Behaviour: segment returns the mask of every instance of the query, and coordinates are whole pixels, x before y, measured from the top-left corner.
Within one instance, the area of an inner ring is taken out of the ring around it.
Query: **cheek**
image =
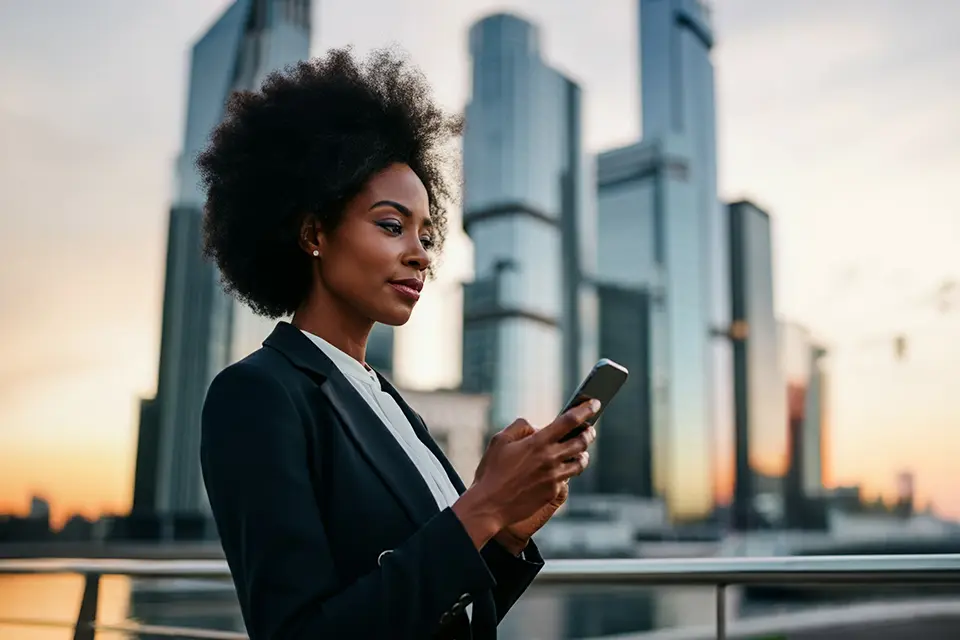
[[[331,291],[341,295],[356,291],[362,282],[362,265],[355,255],[346,252],[334,251],[324,257],[321,271],[324,282]]]
[[[331,248],[325,256],[322,272],[327,285],[339,294],[349,296],[354,296],[383,284],[384,278],[388,278],[387,268],[391,259],[386,252],[386,243],[368,234],[366,236],[351,238],[352,242],[342,242]]]

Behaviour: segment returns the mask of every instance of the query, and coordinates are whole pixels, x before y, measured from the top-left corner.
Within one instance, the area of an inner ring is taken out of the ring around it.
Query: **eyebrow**
[[[382,200],[373,204],[369,209],[372,210],[382,206],[391,207],[406,217],[412,217],[412,213],[410,209],[404,205],[395,201],[389,200]],[[428,227],[432,226],[433,222],[431,218],[427,217],[424,221],[424,225]]]

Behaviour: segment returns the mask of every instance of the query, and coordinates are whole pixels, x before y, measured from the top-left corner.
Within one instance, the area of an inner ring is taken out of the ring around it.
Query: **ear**
[[[324,235],[320,230],[319,223],[314,215],[307,215],[302,219],[299,235],[299,244],[302,250],[311,256],[317,258],[322,257],[324,250],[325,239]]]

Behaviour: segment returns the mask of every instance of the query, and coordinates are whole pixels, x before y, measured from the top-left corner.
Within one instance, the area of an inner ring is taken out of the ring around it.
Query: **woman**
[[[280,322],[258,351],[221,372],[211,384],[203,409],[201,454],[204,480],[248,631],[253,640],[292,638],[496,638],[496,626],[544,564],[531,537],[566,499],[566,480],[583,471],[594,430],[562,444],[557,441],[598,409],[583,404],[538,431],[520,419],[494,437],[480,464],[471,488],[466,489],[416,414],[389,383],[364,364],[365,341],[375,322],[401,326],[409,319],[445,230],[444,204],[450,190],[443,173],[443,147],[460,128],[434,105],[422,77],[390,52],[376,52],[361,65],[342,49],[268,78],[259,91],[233,95],[224,118],[198,162],[207,193],[204,223],[206,254],[218,264],[225,288],[260,314],[275,318],[292,316],[292,323]]]

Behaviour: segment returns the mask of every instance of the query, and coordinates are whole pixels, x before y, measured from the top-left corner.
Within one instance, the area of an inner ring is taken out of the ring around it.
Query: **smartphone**
[[[590,399],[598,399],[601,403],[600,411],[584,423],[567,434],[559,442],[563,442],[572,439],[584,431],[586,427],[595,424],[604,410],[623,385],[629,374],[627,369],[614,361],[604,358],[597,362],[576,390],[561,412],[561,414],[578,405]]]

